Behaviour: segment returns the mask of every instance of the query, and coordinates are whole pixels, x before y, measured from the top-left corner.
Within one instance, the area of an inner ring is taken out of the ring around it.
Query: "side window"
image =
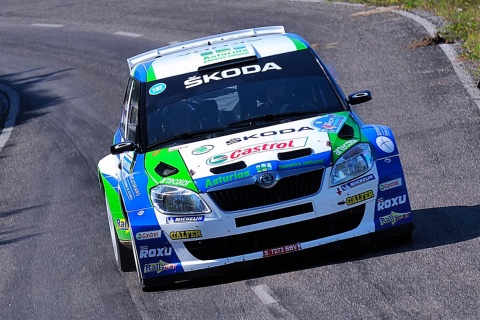
[[[128,118],[126,130],[126,139],[133,142],[137,142],[136,139],[136,135],[138,120],[138,110],[140,95],[140,85],[137,81],[133,81],[132,86],[131,95],[128,110]]]
[[[125,129],[126,131],[127,123],[128,107],[129,107],[131,92],[133,80],[129,79],[126,90],[122,107],[122,112],[120,124],[120,129],[123,137],[125,138],[126,136]]]

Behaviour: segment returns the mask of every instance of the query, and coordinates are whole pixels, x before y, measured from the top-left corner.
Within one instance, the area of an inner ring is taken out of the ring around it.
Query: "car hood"
[[[159,184],[169,184],[188,188],[196,191],[205,192],[212,189],[223,188],[232,183],[248,183],[248,181],[255,181],[254,177],[265,172],[270,172],[286,176],[297,172],[306,171],[329,166],[346,150],[354,144],[360,141],[360,134],[358,126],[347,112],[331,114],[278,124],[191,143],[149,152],[146,156],[146,169],[152,181],[152,186]],[[346,139],[339,138],[339,133],[347,123],[351,128],[352,134]]]

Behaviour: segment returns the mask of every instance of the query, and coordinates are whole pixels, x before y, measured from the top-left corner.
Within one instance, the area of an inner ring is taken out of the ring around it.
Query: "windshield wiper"
[[[288,118],[300,116],[318,114],[322,114],[325,112],[317,111],[297,111],[295,112],[284,113],[272,114],[267,114],[262,116],[251,118],[246,119],[231,123],[228,124],[227,127],[231,128],[251,126],[260,122],[268,122],[275,121]]]
[[[148,146],[148,149],[150,149],[160,145],[166,144],[166,143],[178,140],[185,140],[200,136],[206,135],[207,134],[221,132],[225,131],[225,128],[219,127],[218,128],[214,128],[196,131],[188,132],[172,136],[158,141]]]

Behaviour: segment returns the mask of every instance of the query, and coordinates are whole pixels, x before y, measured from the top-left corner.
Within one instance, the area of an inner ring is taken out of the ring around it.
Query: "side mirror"
[[[134,151],[136,150],[136,147],[134,143],[130,141],[126,141],[116,144],[112,145],[110,148],[110,153],[114,155],[120,154],[125,152]]]
[[[371,100],[372,98],[371,92],[368,90],[364,90],[357,92],[353,93],[348,96],[348,103],[352,105],[354,105],[366,102]]]

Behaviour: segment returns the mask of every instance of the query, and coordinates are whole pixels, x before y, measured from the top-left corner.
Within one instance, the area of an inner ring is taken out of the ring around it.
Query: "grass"
[[[476,77],[480,77],[480,0],[339,0],[345,2],[350,2],[361,3],[378,6],[389,6],[398,5],[402,9],[419,9],[429,11],[436,15],[445,19],[447,23],[441,29],[437,31],[438,36],[444,39],[449,43],[459,42],[462,46],[461,56],[466,60],[471,62],[473,66],[472,72]]]

